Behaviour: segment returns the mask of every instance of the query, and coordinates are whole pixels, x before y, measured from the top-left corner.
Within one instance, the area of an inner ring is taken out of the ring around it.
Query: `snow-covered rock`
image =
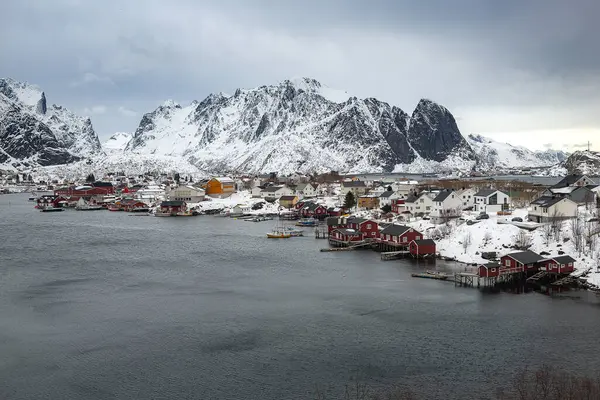
[[[78,116],[65,108],[54,104],[48,107],[45,93],[33,85],[6,78],[0,80],[0,164],[16,164],[26,166],[63,164],[72,162],[98,154],[102,152],[100,143],[89,118]]]
[[[183,106],[171,101],[166,102],[150,113],[144,115],[125,153],[144,154],[157,154],[182,157],[202,169],[218,172],[267,172],[276,171],[280,173],[341,171],[346,172],[376,172],[391,171],[398,165],[408,165],[417,160],[443,162],[451,156],[474,162],[474,154],[460,133],[452,115],[444,108],[428,100],[422,100],[411,117],[400,109],[373,98],[357,99],[344,92],[331,89],[313,79],[301,78],[282,82],[278,85],[236,90],[235,95],[212,94],[202,101]]]
[[[521,146],[516,146],[506,143],[497,142],[481,135],[475,135],[471,134],[467,138],[468,143],[477,155],[478,163],[477,168],[483,170],[491,170],[499,168],[527,168],[546,167],[556,165],[563,162],[568,156],[566,152],[554,150],[533,151]]]
[[[576,151],[570,155],[568,159],[561,166],[570,174],[577,174],[596,175],[600,174],[600,152],[590,151]]]
[[[122,132],[117,132],[109,138],[106,141],[102,143],[102,147],[107,154],[118,153],[122,153],[129,143],[133,137],[132,133]]]

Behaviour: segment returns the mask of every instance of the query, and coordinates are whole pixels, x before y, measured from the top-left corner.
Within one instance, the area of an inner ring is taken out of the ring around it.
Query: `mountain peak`
[[[170,108],[178,108],[182,107],[176,102],[172,99],[169,99],[162,103],[161,107]]]

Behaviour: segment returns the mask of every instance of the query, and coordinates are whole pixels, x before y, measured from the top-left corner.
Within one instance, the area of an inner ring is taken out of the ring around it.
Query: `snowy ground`
[[[481,257],[481,252],[497,252],[499,257],[518,250],[511,248],[515,243],[516,237],[522,229],[510,224],[499,224],[498,220],[509,220],[515,217],[520,217],[524,219],[527,214],[527,209],[516,209],[511,216],[498,216],[490,214],[490,218],[472,225],[467,225],[466,220],[476,218],[476,213],[471,214],[465,213],[463,217],[465,220],[456,220],[450,223],[450,232],[446,238],[436,240],[437,249],[441,256],[452,258],[460,262],[469,263],[482,263],[489,262]],[[558,256],[560,251],[576,259],[576,266],[577,270],[574,275],[589,273],[587,277],[589,283],[600,287],[600,272],[597,268],[600,264],[600,252],[586,249],[577,252],[573,236],[573,228],[571,222],[563,221],[559,241],[545,238],[543,226],[531,232],[524,230],[531,239],[531,250],[539,253],[544,251],[551,254],[545,257]],[[426,237],[431,237],[435,230],[440,229],[440,225],[432,224],[430,220],[417,220],[406,224],[424,233]],[[592,215],[581,208],[581,220],[583,225]]]

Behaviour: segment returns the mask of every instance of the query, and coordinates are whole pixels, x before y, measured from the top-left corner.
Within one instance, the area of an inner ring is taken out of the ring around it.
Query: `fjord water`
[[[340,388],[354,378],[376,385],[409,384],[431,399],[487,398],[497,386],[505,385],[517,367],[550,363],[577,372],[593,373],[600,367],[598,334],[600,311],[595,297],[586,292],[575,292],[569,297],[551,297],[538,294],[483,294],[475,289],[457,288],[451,283],[410,278],[410,273],[425,267],[406,261],[381,262],[377,254],[369,251],[320,253],[326,242],[309,237],[278,241],[264,238],[272,223],[253,223],[208,216],[193,218],[155,218],[100,211],[49,213],[38,213],[24,195],[0,195],[0,399],[312,399],[316,386],[341,394]]]

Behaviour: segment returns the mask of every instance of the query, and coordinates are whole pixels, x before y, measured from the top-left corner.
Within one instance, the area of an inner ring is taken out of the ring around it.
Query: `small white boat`
[[[285,227],[281,230],[285,233],[289,233],[292,237],[299,237],[303,236],[303,230],[292,227]]]

